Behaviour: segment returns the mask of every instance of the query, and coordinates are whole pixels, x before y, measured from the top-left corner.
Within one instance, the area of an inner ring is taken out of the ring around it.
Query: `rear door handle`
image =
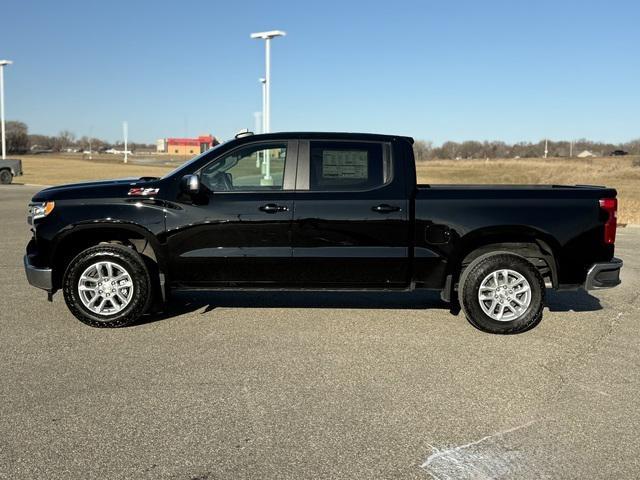
[[[260,207],[258,209],[266,213],[271,213],[271,214],[279,212],[288,211],[288,207],[286,206],[274,204],[267,204]]]
[[[372,207],[372,210],[379,213],[388,213],[401,211],[401,207],[385,204],[382,204]]]

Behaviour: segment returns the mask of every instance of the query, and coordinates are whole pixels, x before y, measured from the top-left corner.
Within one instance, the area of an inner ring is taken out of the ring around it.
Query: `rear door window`
[[[380,143],[338,142],[311,141],[310,146],[310,178],[309,186],[311,191],[360,190],[366,190],[376,188],[391,182],[391,162],[388,145]]]

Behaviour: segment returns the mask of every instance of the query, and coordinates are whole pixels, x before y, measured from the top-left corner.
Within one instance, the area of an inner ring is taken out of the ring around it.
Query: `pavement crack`
[[[433,452],[419,467],[429,473],[435,480],[449,480],[466,478],[481,479],[487,479],[495,478],[493,474],[499,471],[511,471],[514,465],[512,455],[514,451],[506,446],[499,443],[500,438],[517,431],[528,427],[538,422],[538,420],[533,420],[523,424],[507,429],[465,444],[445,449],[441,449],[429,444]]]
[[[560,383],[560,388],[555,391],[552,398],[557,398],[562,394],[562,389],[570,385],[579,385],[571,380],[567,371],[571,364],[578,365],[582,363],[588,358],[598,353],[605,342],[612,336],[624,315],[624,312],[618,312],[610,322],[605,332],[579,352],[570,357],[554,360],[544,363],[540,363],[537,365],[551,375],[556,377]]]

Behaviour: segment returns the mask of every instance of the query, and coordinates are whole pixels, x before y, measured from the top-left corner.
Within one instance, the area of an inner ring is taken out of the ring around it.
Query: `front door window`
[[[201,173],[201,183],[214,192],[283,190],[285,164],[287,149],[286,143],[281,144],[257,145],[242,148],[232,152],[204,168]]]

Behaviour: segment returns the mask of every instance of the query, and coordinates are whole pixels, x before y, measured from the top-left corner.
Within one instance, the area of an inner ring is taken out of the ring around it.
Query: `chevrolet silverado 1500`
[[[469,321],[482,330],[495,333],[517,333],[531,328],[541,321],[546,288],[604,288],[618,285],[622,261],[614,257],[617,200],[615,189],[591,186],[439,185],[417,184],[411,138],[386,135],[334,133],[281,133],[260,135],[244,135],[210,149],[161,178],[141,178],[85,183],[47,188],[34,196],[28,212],[33,235],[23,259],[29,283],[47,291],[50,299],[60,288],[71,313],[91,326],[114,327],[131,324],[153,307],[169,300],[171,291],[182,289],[286,289],[383,290],[436,289],[444,300],[461,306]]]

